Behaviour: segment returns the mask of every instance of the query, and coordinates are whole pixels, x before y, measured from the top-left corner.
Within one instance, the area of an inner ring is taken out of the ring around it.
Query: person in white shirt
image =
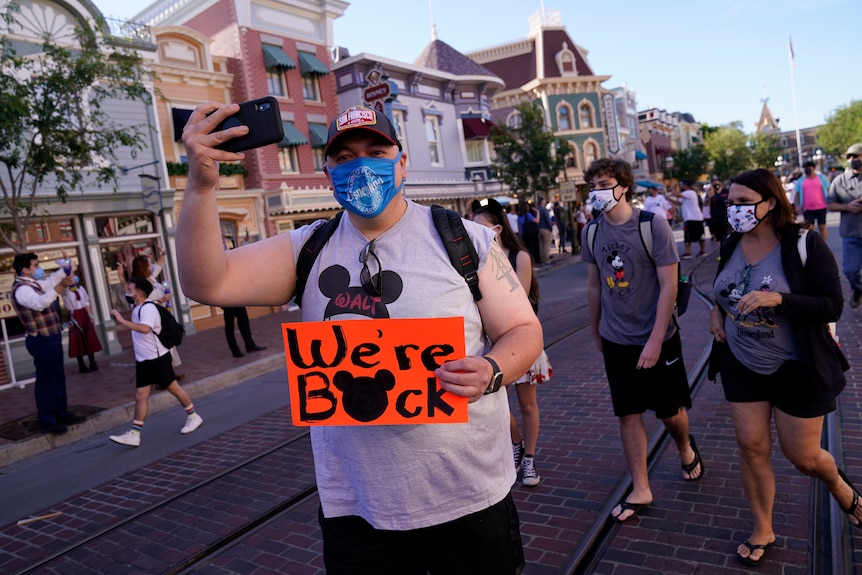
[[[661,194],[659,194],[657,188],[650,188],[648,192],[649,195],[644,199],[643,208],[644,211],[648,211],[661,216],[669,220],[671,219],[667,213],[673,209],[672,204]]]
[[[691,250],[691,244],[695,241],[699,243],[700,249],[697,257],[705,257],[707,254],[705,248],[703,215],[701,206],[702,202],[698,193],[692,189],[691,183],[687,181],[680,181],[680,191],[674,193],[680,203],[684,225],[684,241],[685,251],[680,257],[683,259],[688,259],[692,257]]]
[[[148,401],[153,385],[166,390],[176,397],[187,413],[186,423],[179,432],[184,434],[192,432],[200,426],[203,420],[196,412],[190,396],[178,383],[172,365],[170,351],[163,346],[157,335],[162,330],[161,317],[156,303],[149,300],[153,287],[148,278],[136,277],[129,284],[133,306],[131,314],[131,321],[127,320],[115,309],[111,309],[111,314],[116,322],[132,330],[132,339],[136,363],[135,375],[136,385],[134,418],[131,429],[120,435],[115,435],[108,437],[112,442],[135,447],[140,446],[142,428],[148,413]]]

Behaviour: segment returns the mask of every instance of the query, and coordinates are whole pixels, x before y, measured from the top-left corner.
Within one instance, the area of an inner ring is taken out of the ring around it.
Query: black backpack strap
[[[431,209],[433,221],[446,249],[453,267],[465,278],[475,301],[481,300],[482,296],[479,286],[478,269],[479,258],[474,246],[467,233],[460,215],[456,211],[446,209],[438,205],[432,205]]]
[[[302,299],[308,278],[312,268],[319,254],[323,247],[328,241],[338,226],[341,218],[345,212],[341,211],[336,214],[332,219],[317,227],[306,241],[300,251],[296,264],[296,282],[294,294],[294,300],[297,306],[302,306]]]

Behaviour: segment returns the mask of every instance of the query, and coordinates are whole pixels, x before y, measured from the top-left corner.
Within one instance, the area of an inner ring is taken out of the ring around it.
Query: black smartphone
[[[262,98],[248,101],[240,104],[240,108],[238,112],[219,123],[214,130],[215,132],[242,125],[248,126],[249,131],[246,135],[229,140],[220,145],[214,146],[218,149],[230,152],[239,152],[279,142],[284,138],[282,119],[278,103],[274,97],[269,96]]]

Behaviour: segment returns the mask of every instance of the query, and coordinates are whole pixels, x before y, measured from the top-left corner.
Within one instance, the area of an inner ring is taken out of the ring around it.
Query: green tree
[[[664,166],[664,178],[673,179],[686,180],[692,182],[697,181],[702,175],[706,173],[709,160],[705,149],[702,144],[697,144],[686,150],[678,150],[674,152],[672,167]]]
[[[862,142],[862,100],[858,101],[852,101],[849,105],[840,107],[828,116],[826,124],[818,129],[817,138],[818,143],[825,153],[842,159],[848,147],[853,144]]]
[[[545,129],[543,110],[538,103],[522,103],[516,107],[521,117],[521,124],[516,128],[505,126],[498,126],[492,129],[490,137],[496,153],[496,160],[493,166],[502,181],[520,197],[534,194],[547,196],[549,191],[557,186],[557,176],[565,168],[565,155],[554,151],[561,150],[570,150],[567,140],[555,137],[553,133]]]
[[[761,168],[770,170],[774,169],[776,159],[782,152],[782,148],[779,143],[778,138],[773,134],[768,134],[755,132],[749,135],[748,143],[751,153],[751,161],[750,168]]]
[[[51,187],[63,203],[71,191],[81,191],[94,184],[100,188],[108,184],[116,191],[121,170],[118,166],[116,151],[122,148],[129,150],[133,157],[145,146],[147,125],[120,124],[101,108],[107,101],[119,99],[139,100],[149,105],[150,97],[143,80],[145,72],[139,53],[112,43],[108,27],[103,19],[92,22],[77,20],[74,42],[63,41],[47,36],[29,41],[22,40],[22,28],[16,19],[19,14],[18,6],[10,2],[0,16],[0,157],[0,165],[4,168],[0,183],[0,216],[9,221],[0,226],[0,240],[18,252],[27,251],[26,230],[32,218],[43,214],[51,195],[38,193],[40,188]]]
[[[729,125],[720,127],[714,132],[706,135],[704,145],[709,160],[713,162],[714,175],[722,179],[726,179],[748,169],[751,161],[751,151],[747,144],[747,138],[738,122]]]

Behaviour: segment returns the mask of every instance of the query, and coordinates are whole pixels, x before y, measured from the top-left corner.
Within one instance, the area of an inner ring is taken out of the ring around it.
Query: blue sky
[[[595,74],[612,76],[603,85],[609,89],[624,84],[636,92],[639,109],[654,107],[691,113],[697,121],[717,126],[740,120],[746,132],[751,132],[761,113],[763,84],[771,111],[784,131],[795,129],[787,37],[791,33],[795,62],[795,79],[799,128],[821,125],[832,111],[862,97],[862,67],[854,25],[862,16],[861,0],[628,0],[583,2],[544,0],[545,10],[559,10],[571,39],[589,51],[589,61]],[[431,40],[431,17],[428,0],[406,0],[385,3],[379,0],[355,0],[334,26],[336,44],[347,47],[352,55],[364,52],[411,63]],[[463,53],[527,38],[529,16],[540,8],[541,0],[431,0],[438,38]],[[129,18],[150,4],[147,0],[94,0],[104,14]]]

